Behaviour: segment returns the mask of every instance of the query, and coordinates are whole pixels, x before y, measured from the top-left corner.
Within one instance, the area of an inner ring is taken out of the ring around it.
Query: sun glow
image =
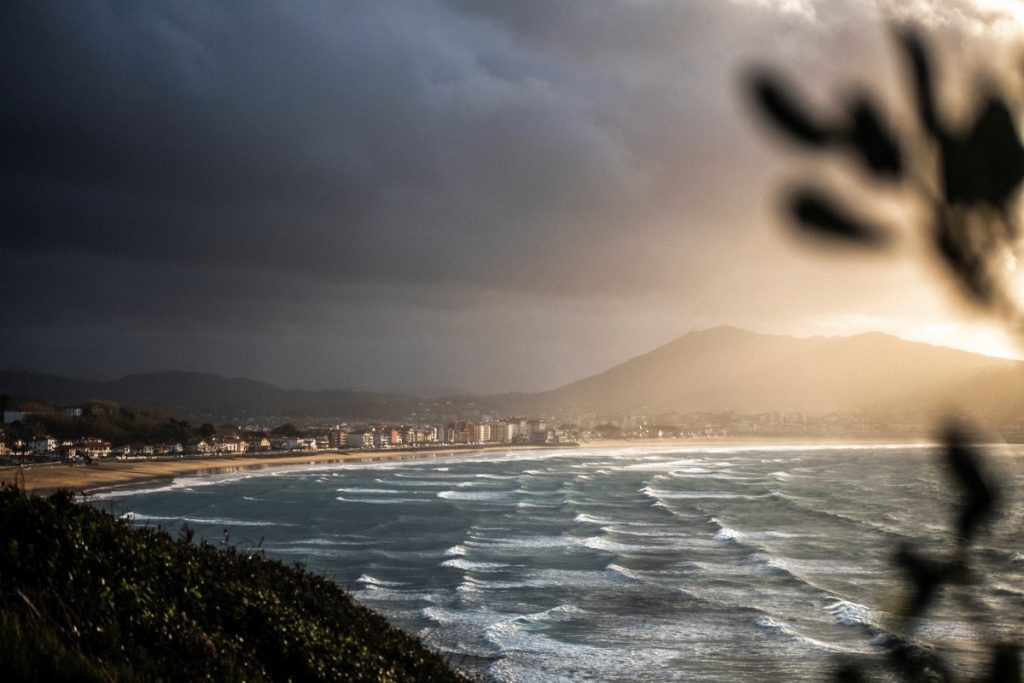
[[[1023,346],[997,324],[950,323],[946,324],[929,325],[919,331],[898,335],[906,338],[991,356],[1019,360],[1024,359]]]

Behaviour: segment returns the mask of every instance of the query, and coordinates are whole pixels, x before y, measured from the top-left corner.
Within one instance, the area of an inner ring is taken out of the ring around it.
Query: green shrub
[[[161,531],[134,528],[100,510],[74,502],[67,492],[44,498],[28,497],[15,487],[0,486],[0,669],[8,680],[189,681],[201,680],[376,681],[465,680],[414,638],[390,626],[382,616],[355,603],[340,587],[299,567],[290,567],[257,554],[193,544],[186,535],[176,540]]]

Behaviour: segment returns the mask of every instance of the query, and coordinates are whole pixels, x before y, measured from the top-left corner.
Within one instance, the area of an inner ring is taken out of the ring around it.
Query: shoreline
[[[824,438],[792,437],[752,438],[732,437],[697,439],[649,439],[595,440],[576,445],[549,446],[522,444],[376,450],[340,450],[309,452],[296,455],[283,453],[200,457],[194,458],[140,460],[102,460],[91,465],[60,463],[0,467],[0,482],[18,485],[30,494],[46,495],[61,489],[83,495],[139,486],[183,476],[207,476],[242,471],[304,465],[378,462],[404,460],[423,460],[498,451],[553,450],[579,448],[690,447],[876,445],[916,445],[933,443],[929,438]]]

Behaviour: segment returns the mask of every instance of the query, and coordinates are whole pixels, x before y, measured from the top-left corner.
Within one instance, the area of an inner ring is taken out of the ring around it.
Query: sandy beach
[[[487,450],[512,450],[523,446],[505,446],[501,447],[475,447],[471,449],[445,449],[427,450],[401,449],[374,451],[323,451],[294,454],[255,454],[230,456],[187,457],[171,459],[127,460],[102,459],[90,465],[57,463],[27,465],[23,467],[9,466],[0,468],[0,482],[17,484],[28,492],[43,495],[61,489],[77,492],[94,492],[114,488],[139,485],[147,482],[172,479],[179,476],[200,476],[295,465],[322,464],[432,458],[471,454]]]
[[[85,493],[130,486],[182,476],[200,476],[295,465],[385,461],[470,455],[483,452],[526,450],[539,448],[531,445],[493,445],[461,448],[325,451],[290,454],[261,454],[122,461],[107,458],[91,465],[58,463],[0,467],[0,482],[19,485],[30,493],[44,495],[60,489]],[[734,438],[728,437],[709,439],[659,439],[601,440],[581,443],[579,447],[596,448],[733,446],[860,443],[918,443],[928,441],[924,439],[892,439]]]

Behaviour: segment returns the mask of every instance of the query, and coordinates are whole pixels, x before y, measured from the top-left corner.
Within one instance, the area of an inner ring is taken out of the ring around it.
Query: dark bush
[[[6,681],[264,680],[299,681],[450,681],[465,680],[414,638],[390,626],[382,616],[355,603],[340,587],[299,567],[290,567],[258,554],[191,543],[186,533],[177,541],[162,531],[136,528],[90,506],[75,503],[66,492],[46,498],[30,497],[6,484],[0,488],[0,667]]]

